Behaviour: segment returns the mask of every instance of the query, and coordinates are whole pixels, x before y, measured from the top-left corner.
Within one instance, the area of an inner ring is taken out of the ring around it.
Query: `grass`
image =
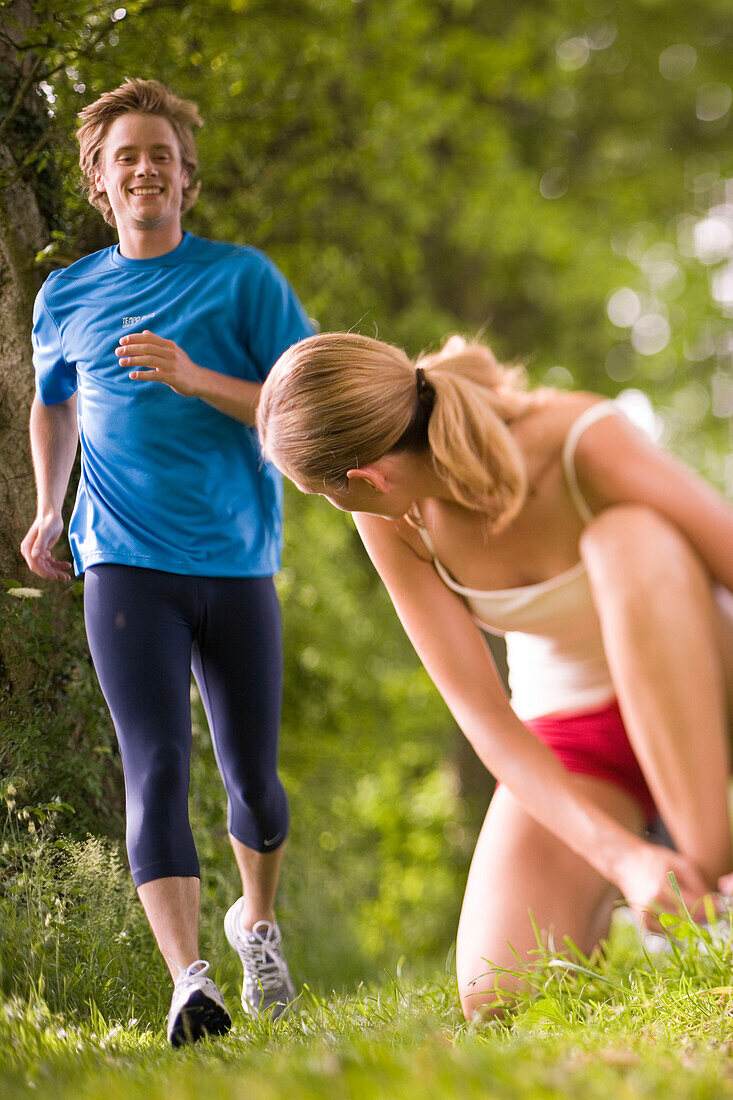
[[[179,1051],[168,1050],[163,1029],[169,984],[115,843],[96,838],[73,842],[52,827],[54,817],[64,818],[56,803],[19,811],[6,783],[7,818],[1,838],[0,919],[0,1094],[3,1098],[48,1096],[65,1100],[185,1100],[202,1097],[263,1100],[484,1097],[548,1100],[555,1097],[692,1100],[733,1096],[733,990],[730,984],[733,946],[685,920],[669,921],[675,949],[669,956],[646,955],[633,927],[618,920],[605,950],[589,960],[568,944],[563,951],[538,952],[525,994],[510,1017],[489,1023],[465,1023],[460,1013],[450,959],[444,966],[413,953],[407,931],[401,949],[409,953],[407,965],[396,961],[391,976],[360,984],[344,973],[337,993],[322,984],[338,924],[312,916],[307,956],[297,941],[304,936],[296,921],[285,924],[297,977],[310,977],[290,1021],[251,1023],[237,1010],[231,1036]],[[220,917],[227,902],[223,885],[205,896],[206,936],[217,979],[231,1008],[238,1007],[239,963],[223,942]]]
[[[137,1020],[104,1018],[91,1000],[80,1011],[51,1012],[40,994],[8,1000],[0,1010],[0,1079],[3,1097],[103,1098],[107,1100],[198,1100],[202,1096],[252,1100],[364,1098],[488,1097],[545,1100],[554,1097],[693,1100],[733,1096],[733,992],[727,983],[732,959],[731,947],[714,944],[704,932],[680,923],[681,949],[667,958],[645,956],[631,927],[617,924],[605,953],[589,961],[573,951],[539,957],[525,998],[510,1018],[490,1023],[466,1023],[460,1016],[453,980],[446,974],[430,982],[403,976],[341,995],[322,996],[304,989],[292,1020],[251,1024],[238,1013],[231,1036],[177,1052],[167,1049],[161,1021],[143,1027]]]
[[[733,1096],[733,999],[730,982],[733,950],[684,920],[671,927],[677,943],[671,956],[646,956],[632,927],[617,921],[606,950],[590,960],[571,948],[538,955],[524,998],[504,1021],[466,1024],[460,1013],[451,962],[442,963],[457,910],[462,848],[448,845],[445,826],[456,820],[455,798],[409,743],[380,770],[375,763],[342,812],[332,787],[314,780],[312,761],[290,758],[295,824],[278,905],[295,978],[308,981],[290,1021],[247,1023],[238,1007],[239,963],[224,941],[220,917],[234,897],[233,868],[222,820],[221,790],[204,737],[196,737],[192,810],[205,873],[202,882],[202,948],[235,1015],[230,1037],[176,1052],[167,1047],[163,1025],[169,997],[168,979],[133,891],[120,845],[108,838],[63,832],[71,812],[59,798],[33,806],[19,778],[0,783],[0,920],[0,1098],[49,1097],[61,1100],[301,1100],[408,1100],[466,1098],[616,1100],[707,1100]],[[330,813],[336,823],[329,834],[321,831]],[[343,846],[331,846],[337,831]]]

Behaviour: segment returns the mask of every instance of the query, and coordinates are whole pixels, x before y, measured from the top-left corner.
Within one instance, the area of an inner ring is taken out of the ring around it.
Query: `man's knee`
[[[130,777],[130,784],[136,791],[139,800],[146,811],[153,815],[160,814],[163,807],[170,807],[174,813],[183,805],[187,807],[190,772],[187,754],[170,745],[165,745],[151,749],[142,760],[138,760],[134,772]]]
[[[230,822],[230,832],[241,842],[262,852],[276,848],[285,839],[289,825],[289,811],[287,795],[279,777],[275,775],[266,781],[238,785],[236,790],[228,790]]]
[[[255,779],[249,778],[243,779],[227,788],[230,801],[235,804],[244,808],[257,819],[262,818],[266,819],[281,812],[282,805],[286,800],[286,793],[279,777],[276,773],[272,775]]]

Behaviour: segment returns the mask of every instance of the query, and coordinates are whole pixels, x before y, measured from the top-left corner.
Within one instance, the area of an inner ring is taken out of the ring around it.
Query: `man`
[[[92,203],[118,231],[119,243],[51,274],[37,297],[33,334],[37,387],[30,425],[39,510],[20,548],[31,570],[47,578],[67,580],[72,563],[55,560],[52,549],[63,530],[61,510],[77,447],[77,419],[82,452],[81,479],[68,534],[76,572],[85,576],[85,621],[96,672],[115,724],[125,773],[128,855],[138,894],[175,983],[167,1032],[173,1046],[229,1030],[231,1019],[198,948],[199,866],[188,818],[191,667],[199,685],[228,799],[228,827],[244,893],[225,916],[225,932],[244,964],[243,1007],[249,1015],[280,1014],[294,994],[273,909],[288,821],[287,799],[276,769],[282,669],[279,610],[272,577],[279,566],[281,484],[275,470],[261,459],[253,422],[261,382],[283,350],[312,332],[301,306],[281,273],[256,249],[200,239],[182,231],[181,217],[198,195],[193,127],[202,124],[194,104],[177,98],[158,82],[135,79],[108,93],[81,112],[80,162]]]

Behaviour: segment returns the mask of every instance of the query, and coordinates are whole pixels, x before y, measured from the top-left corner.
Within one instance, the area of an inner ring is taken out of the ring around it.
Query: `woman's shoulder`
[[[608,399],[596,393],[581,390],[569,391],[547,390],[545,394],[545,400],[537,406],[537,412],[546,416],[548,422],[555,423],[560,427],[569,426],[579,417],[595,406],[601,406],[609,403]]]
[[[542,400],[528,410],[527,414],[518,420],[514,428],[515,434],[531,452],[536,449],[548,455],[561,453],[575,423],[582,424],[582,420],[589,416],[594,408],[608,404],[608,399],[587,391],[561,391],[548,389],[542,392]]]
[[[362,513],[354,515],[356,525],[362,538],[366,543],[376,540],[408,547],[422,561],[431,561],[433,555],[421,533],[423,527],[421,519],[415,519],[407,515],[400,518],[391,518]]]

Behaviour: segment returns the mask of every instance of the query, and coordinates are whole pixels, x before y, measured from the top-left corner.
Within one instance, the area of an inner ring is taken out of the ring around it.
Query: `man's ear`
[[[347,477],[350,481],[359,479],[363,480],[372,487],[383,493],[387,491],[390,487],[390,479],[380,467],[375,464],[347,471]]]
[[[102,193],[106,193],[106,186],[104,182],[104,178],[101,171],[97,171],[94,175],[94,185],[97,191]]]

